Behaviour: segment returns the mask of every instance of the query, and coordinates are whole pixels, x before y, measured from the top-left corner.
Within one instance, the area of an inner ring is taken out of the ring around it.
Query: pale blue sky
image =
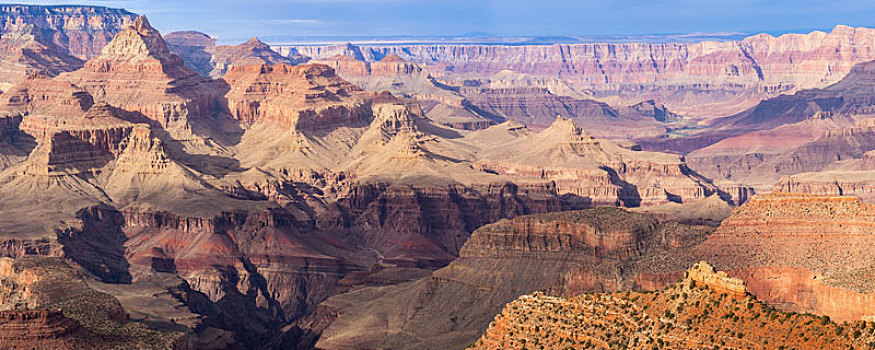
[[[581,35],[589,36],[733,32],[754,33],[762,32],[777,33],[831,28],[837,24],[860,26],[875,26],[875,0],[570,0],[249,0],[142,0],[30,1],[24,0],[17,3],[34,4],[86,4],[125,8],[131,11],[148,15],[154,26],[163,32],[188,29],[206,32],[225,42],[237,42],[254,35],[276,41],[285,36],[329,36],[458,35],[473,32],[485,32],[497,35]]]

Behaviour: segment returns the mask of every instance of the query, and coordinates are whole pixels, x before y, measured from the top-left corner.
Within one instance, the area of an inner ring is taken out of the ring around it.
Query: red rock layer
[[[338,125],[355,125],[367,120],[370,114],[370,101],[375,95],[363,91],[335,75],[334,70],[322,65],[291,66],[283,64],[273,66],[265,65],[242,66],[233,68],[222,78],[231,88],[226,97],[230,111],[235,118],[246,124],[252,124],[258,121],[269,121],[294,130],[326,129]]]
[[[117,33],[133,22],[136,16],[132,13],[124,10],[89,6],[43,6],[11,4],[0,6],[0,32],[4,33],[27,31],[31,25],[35,33],[49,40],[54,44],[64,49],[72,55],[81,59],[88,59],[99,54],[101,50],[113,37]]]
[[[857,320],[875,313],[875,309],[859,301],[870,300],[875,294],[863,277],[871,259],[875,257],[868,247],[875,243],[875,239],[869,234],[875,227],[875,210],[854,197],[820,196],[778,193],[755,197],[736,211],[701,245],[695,248],[696,253],[737,277],[743,278],[754,295],[768,303],[782,306],[789,310],[827,315],[838,320]]]
[[[182,59],[170,52],[162,37],[149,23],[145,17],[138,17],[130,26],[119,33],[103,50],[101,54],[88,61],[83,69],[61,75],[61,79],[71,82],[92,94],[99,102],[105,102],[134,114],[133,118],[143,118],[164,127],[183,125],[191,118],[210,116],[218,102],[220,92],[218,87],[185,66]]]
[[[31,311],[0,311],[0,342],[4,348],[65,349],[77,349],[77,338],[84,333],[81,325],[78,321],[64,316],[60,311],[39,310]]]

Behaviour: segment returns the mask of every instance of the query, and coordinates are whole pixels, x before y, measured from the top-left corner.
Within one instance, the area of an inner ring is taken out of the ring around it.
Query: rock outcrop
[[[233,68],[223,79],[231,88],[226,97],[231,114],[238,120],[246,124],[253,124],[258,121],[269,121],[281,126],[298,131],[305,130],[328,129],[338,125],[357,125],[365,121],[369,116],[370,104],[375,95],[362,92],[360,89],[337,76],[332,69],[322,65],[291,66],[283,64],[270,66],[261,64]]]
[[[27,27],[18,32],[3,32],[0,36],[0,88],[4,91],[12,85],[18,83],[30,74],[43,74],[51,76],[55,76],[62,72],[74,71],[82,67],[84,61],[67,53],[64,49],[52,43],[47,43],[35,33],[33,27]]]
[[[133,22],[136,15],[125,10],[94,6],[47,6],[6,4],[0,7],[0,32],[5,37],[7,33],[17,33],[25,31],[30,31],[46,43],[50,43],[64,49],[65,53],[83,60],[89,59],[100,53],[102,48],[119,32]]]
[[[325,311],[340,314],[325,331],[316,346],[325,349],[366,347],[429,348],[461,347],[475,340],[502,306],[521,294],[539,290],[568,296],[587,291],[611,291],[660,288],[682,276],[684,268],[694,262],[682,253],[685,249],[702,241],[713,228],[680,224],[673,222],[662,223],[649,216],[612,208],[601,208],[591,210],[534,215],[505,220],[478,229],[466,243],[460,254],[460,258],[426,278],[395,286],[363,288],[331,298],[321,305]]]
[[[209,75],[214,78],[218,78],[225,74],[232,67],[237,66],[260,65],[271,65],[282,64],[293,65],[304,62],[299,58],[291,58],[281,55],[273,50],[266,44],[255,37],[251,37],[246,43],[234,46],[216,46],[211,61],[212,69]]]
[[[335,319],[323,332],[317,346],[330,349],[356,347],[439,348],[448,344],[466,345],[488,326],[488,315],[496,313],[503,303],[521,294],[540,291],[565,297],[587,292],[600,292],[661,289],[684,275],[684,270],[698,261],[708,260],[725,272],[718,273],[703,263],[685,276],[717,293],[734,296],[731,300],[747,300],[746,292],[770,306],[786,312],[811,313],[842,321],[869,320],[872,311],[868,306],[873,295],[869,233],[873,224],[872,209],[855,198],[784,194],[759,195],[739,208],[716,229],[657,220],[652,217],[606,208],[584,211],[532,215],[499,222],[477,230],[461,249],[460,258],[426,278],[391,287],[364,287],[330,298],[320,305],[324,318]],[[704,317],[700,310],[690,309],[689,317]]]
[[[44,258],[24,258],[18,259],[0,258],[0,337],[4,348],[108,349],[122,347],[142,347],[158,349],[179,349],[188,347],[189,341],[187,333],[174,331],[169,327],[162,330],[156,330],[141,323],[128,322],[126,312],[114,297],[91,289],[77,272],[60,259]]]
[[[859,320],[875,313],[865,301],[875,297],[872,286],[867,277],[871,268],[871,250],[866,248],[874,242],[869,232],[875,223],[875,210],[856,198],[848,197],[777,193],[755,197],[738,209],[703,243],[695,248],[697,255],[712,262],[730,275],[744,280],[750,292],[758,298],[784,310],[828,315],[835,320]]]
[[[698,349],[722,346],[757,349],[785,348],[810,349],[843,349],[849,347],[863,347],[875,338],[869,323],[836,324],[812,315],[800,315],[782,312],[769,307],[744,293],[744,284],[740,280],[727,278],[724,272],[716,272],[706,262],[700,262],[687,272],[687,277],[670,287],[653,292],[630,292],[603,294],[584,294],[569,298],[556,297],[538,293],[524,295],[505,306],[480,339],[468,349],[523,349],[533,347],[558,348],[566,347],[650,349],[656,347],[678,349]]]
[[[131,26],[124,29],[102,50],[101,54],[89,60],[82,69],[75,72],[62,74],[59,78],[77,85],[90,93],[99,102],[105,102],[133,114],[133,118],[139,117],[163,128],[168,128],[184,126],[189,119],[211,115],[213,107],[219,104],[219,88],[185,66],[181,58],[171,53],[158,31],[151,27],[147,19],[141,16],[134,20]]]

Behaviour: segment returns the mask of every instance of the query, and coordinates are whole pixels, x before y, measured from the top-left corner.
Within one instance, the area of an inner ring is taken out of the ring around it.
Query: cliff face
[[[757,196],[739,208],[716,229],[657,220],[649,216],[605,208],[583,211],[532,215],[498,222],[478,229],[462,248],[459,259],[428,277],[405,285],[375,288],[362,288],[330,298],[321,305],[324,317],[335,320],[325,329],[317,345],[326,348],[372,347],[427,348],[470,343],[488,326],[488,316],[521,293],[543,291],[554,295],[569,296],[592,291],[657,290],[684,276],[718,294],[728,294],[730,300],[748,300],[747,293],[784,312],[812,313],[843,321],[870,320],[871,309],[867,307],[873,295],[870,273],[869,232],[873,224],[871,208],[854,198],[780,194]],[[717,273],[703,264],[684,275],[685,267],[707,258],[726,272]],[[702,318],[709,313],[687,308],[667,307],[672,313],[689,312],[687,317]],[[726,322],[717,318],[709,327],[716,327]],[[772,337],[774,333],[764,332],[757,336]],[[737,330],[747,333],[743,325]]]
[[[823,87],[839,80],[857,63],[875,59],[875,51],[872,46],[873,30],[838,26],[829,33],[791,34],[774,37],[767,35],[756,35],[737,42],[678,44],[585,44],[539,46],[461,45],[400,45],[396,46],[364,45],[278,47],[282,54],[299,54],[320,59],[342,54],[370,61],[377,61],[389,55],[396,55],[410,61],[428,64],[432,71],[445,75],[472,73],[488,75],[507,70],[548,77],[562,77],[578,87],[606,95],[650,95],[678,106],[689,106],[690,101],[703,99],[712,102],[733,102],[714,110],[726,112],[729,104],[738,104],[738,98],[761,96],[798,89]]]
[[[831,162],[860,157],[875,146],[871,116],[875,111],[875,99],[871,87],[875,79],[875,63],[867,62],[856,65],[849,74],[837,83],[822,89],[808,90],[767,100],[742,113],[717,120],[711,125],[711,129],[689,138],[703,141],[714,136],[714,143],[691,152],[687,157],[693,168],[712,178],[730,179],[747,184],[770,187],[783,175],[824,170]]]
[[[274,66],[266,65],[253,65],[234,68],[223,78],[232,88],[226,96],[228,107],[234,117],[247,125],[260,121],[268,121],[295,130],[329,129],[337,125],[359,124],[368,117],[371,101],[376,95],[363,93],[360,89],[336,76],[330,68],[319,65],[291,66],[282,64]]]
[[[551,348],[571,347],[598,348],[626,347],[632,349],[649,349],[656,346],[677,349],[698,349],[724,345],[756,349],[792,347],[802,349],[839,349],[847,347],[862,346],[875,337],[872,330],[858,324],[837,325],[812,315],[787,314],[764,305],[746,294],[742,280],[728,278],[724,272],[715,272],[706,262],[700,262],[688,271],[685,278],[672,286],[650,293],[633,292],[602,294],[585,294],[569,298],[554,297],[540,293],[527,294],[506,305],[479,340],[471,345],[470,349],[521,349],[541,346]]]
[[[125,10],[91,6],[46,6],[24,5],[1,5],[0,10],[0,33],[5,34],[32,29],[34,34],[51,43],[64,49],[71,55],[83,60],[87,60],[99,54],[101,50],[115,35],[134,21],[136,15]]]
[[[609,291],[643,288],[658,288],[681,276],[684,265],[692,263],[679,251],[701,241],[710,232],[711,228],[659,222],[651,217],[611,208],[601,208],[592,210],[525,216],[485,226],[476,231],[461,250],[460,258],[428,277],[405,285],[362,289],[328,299],[321,307],[339,313],[339,317],[325,330],[316,346],[328,349],[358,347],[429,348],[465,345],[476,339],[502,305],[521,294],[541,289],[564,295],[572,295],[586,291]]]
[[[0,337],[5,348],[46,348],[73,349],[84,348],[107,349],[117,347],[143,347],[173,349],[185,347],[189,342],[187,334],[177,331],[151,329],[142,323],[128,322],[127,315],[118,300],[110,295],[93,290],[77,272],[60,259],[42,258],[22,258],[18,259],[0,258],[0,320]]]
[[[732,216],[721,224],[720,228],[695,250],[703,257],[724,269],[731,275],[745,280],[749,290],[763,301],[790,311],[826,314],[836,320],[857,320],[870,315],[875,311],[857,302],[873,298],[872,286],[863,278],[870,267],[868,260],[871,254],[865,247],[872,243],[869,233],[874,222],[872,208],[856,198],[791,194],[773,194],[756,197],[734,212]]]
[[[59,78],[77,85],[95,96],[97,101],[108,103],[124,110],[145,121],[149,121],[165,128],[183,126],[190,119],[210,115],[214,107],[218,102],[219,88],[186,67],[181,59],[170,52],[162,37],[149,23],[145,17],[138,17],[131,25],[120,32],[98,55],[86,62],[84,69],[64,74]]]

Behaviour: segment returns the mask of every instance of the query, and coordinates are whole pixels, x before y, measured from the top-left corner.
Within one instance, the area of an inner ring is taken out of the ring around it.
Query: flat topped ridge
[[[500,232],[505,230],[510,226],[537,224],[580,224],[590,226],[600,230],[629,230],[645,226],[657,225],[658,220],[648,215],[630,212],[621,208],[611,207],[598,207],[600,208],[526,215],[511,219],[505,219],[495,223],[486,225],[477,230],[475,234],[479,232]]]
[[[0,11],[7,15],[13,15],[28,14],[32,15],[57,14],[102,14],[131,15],[136,14],[123,9],[100,6],[78,5],[51,5],[47,6],[41,5],[13,4],[0,5]]]
[[[856,197],[829,195],[816,195],[797,193],[777,193],[757,195],[753,197],[746,203],[733,211],[733,215],[723,222],[718,231],[732,230],[738,227],[738,223],[760,222],[762,226],[771,223],[785,223],[789,228],[793,225],[805,225],[817,222],[828,223],[820,229],[838,229],[842,231],[840,223],[847,224],[852,223],[856,224],[875,225],[875,206],[867,205]]]
[[[394,54],[392,54],[385,57],[378,62],[387,63],[408,63],[408,61]]]
[[[336,76],[334,69],[322,64],[307,64],[294,66],[282,63],[276,64],[260,64],[233,66],[229,70],[227,74],[237,73],[240,74],[269,74],[273,73],[282,74],[291,74],[303,76],[317,76],[332,77]]]
[[[763,194],[754,196],[750,200],[751,203],[780,202],[840,202],[853,203],[857,202],[862,204],[862,201],[856,197],[832,195],[812,194],[788,192],[772,192],[774,193]]]

